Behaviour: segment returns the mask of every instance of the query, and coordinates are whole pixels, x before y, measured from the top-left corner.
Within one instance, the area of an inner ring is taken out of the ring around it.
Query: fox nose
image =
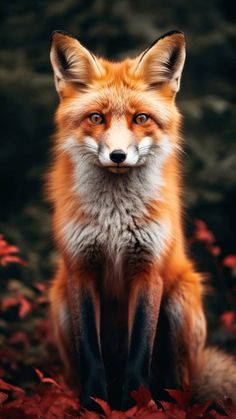
[[[110,154],[110,159],[115,163],[122,163],[126,158],[126,154],[123,150],[119,149],[117,149],[113,150]]]

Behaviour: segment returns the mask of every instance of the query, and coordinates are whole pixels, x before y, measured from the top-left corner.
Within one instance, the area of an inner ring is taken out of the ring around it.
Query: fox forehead
[[[167,100],[160,94],[149,91],[134,90],[122,83],[122,80],[118,80],[114,85],[106,86],[104,83],[99,89],[97,83],[90,86],[85,92],[78,92],[75,90],[73,95],[65,101],[61,102],[58,109],[58,115],[62,117],[69,117],[79,119],[84,117],[84,115],[94,112],[100,112],[104,114],[111,114],[120,117],[127,113],[133,115],[140,112],[144,112],[155,116],[161,124],[165,125],[172,121],[174,117],[178,118],[178,112],[174,104]]]

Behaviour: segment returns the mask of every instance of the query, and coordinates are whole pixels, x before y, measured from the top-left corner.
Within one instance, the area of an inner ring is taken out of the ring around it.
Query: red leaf
[[[203,416],[204,419],[227,419],[229,418],[228,415],[224,415],[219,413],[214,410],[211,410],[211,411]]]
[[[79,414],[79,418],[82,419],[101,419],[101,415],[94,412],[89,411],[85,410],[84,411],[80,411]]]
[[[48,298],[47,297],[42,295],[43,296],[39,296],[36,301],[37,301],[38,304],[48,304]]]
[[[30,415],[30,416],[25,413],[25,409],[21,408],[17,408],[9,406],[5,406],[1,407],[0,408],[1,419],[39,419],[39,417],[35,415]]]
[[[184,419],[184,417],[175,416],[175,411],[173,415],[168,413],[167,415],[166,413],[161,411],[151,412],[145,410],[134,416],[141,419],[151,419],[149,418],[158,419]],[[127,416],[127,419],[129,419],[133,417],[133,416]]]
[[[224,258],[222,263],[223,263],[224,266],[235,269],[236,267],[236,255],[228,255],[228,256]]]
[[[26,265],[26,262],[21,259],[20,257],[16,256],[12,256],[12,254],[20,253],[18,252],[20,251],[18,247],[10,245],[4,240],[2,235],[0,235],[0,265],[4,266],[5,265],[9,263],[17,263],[22,265]]]
[[[212,246],[211,245],[210,250],[213,256],[219,256],[221,252],[221,250],[219,246]]]
[[[127,418],[132,418],[136,414],[138,409],[137,406],[134,406],[132,407],[126,411],[125,412]]]
[[[8,395],[6,393],[0,392],[0,404],[4,403],[7,399],[8,397]]]
[[[39,291],[43,293],[44,292],[46,291],[46,285],[42,282],[36,282],[38,283],[34,283],[34,287]]]
[[[221,315],[220,319],[227,331],[228,330],[230,333],[235,334],[236,334],[236,312],[232,311],[226,311]]]
[[[19,295],[15,297],[8,297],[3,300],[2,305],[2,309],[5,310],[17,305],[19,305],[19,310],[18,314],[20,318],[22,318],[26,316],[32,310],[32,306],[30,302],[23,296],[21,295]]]
[[[31,304],[25,297],[21,296],[19,298],[20,309],[19,307],[19,313],[18,313],[20,318],[22,318],[26,316],[26,315],[32,311],[32,306]]]
[[[0,390],[5,390],[10,391],[14,393],[19,393],[24,394],[24,390],[21,388],[13,385],[6,382],[2,379],[0,377]]]
[[[19,302],[18,298],[14,297],[6,297],[8,298],[4,298],[1,305],[2,310],[7,310],[7,309],[17,305],[19,304]]]
[[[24,266],[27,266],[27,263],[20,258],[16,256],[7,255],[3,257],[2,257],[0,261],[0,265],[4,266],[10,263],[22,264],[20,265]]]
[[[225,412],[231,419],[235,419],[236,417],[236,407],[233,403],[231,399],[227,398],[226,398],[221,401],[218,402],[219,406],[221,406]]]
[[[210,404],[210,402],[207,402],[203,403],[195,404],[187,409],[186,415],[186,419],[191,419],[196,418],[200,416],[204,413],[206,413],[206,411],[208,408]]]
[[[141,385],[138,390],[135,390],[131,392],[131,396],[136,402],[138,408],[140,409],[146,407],[152,399],[152,397],[150,391],[142,385]]]
[[[168,419],[186,419],[186,411],[182,409],[175,404],[166,402],[161,402],[162,406],[163,405],[165,412],[165,418]]]
[[[236,255],[230,255],[224,258],[222,264],[223,262],[223,265],[231,269],[232,271],[232,273],[235,277],[236,275]]]
[[[6,255],[8,255],[12,253],[19,253],[19,251],[20,251],[18,247],[10,245],[8,245],[6,241],[1,241],[0,244],[0,254],[1,256]]]
[[[194,237],[196,240],[205,242],[209,244],[213,244],[215,240],[215,238],[213,234],[208,228],[205,222],[201,220],[196,220],[195,222],[196,228],[194,233]]]
[[[95,401],[102,409],[109,419],[111,416],[111,409],[108,403],[105,401],[101,399],[95,397],[91,397],[91,399]]]
[[[177,404],[180,408],[185,410],[189,404],[191,397],[192,394],[190,386],[184,385],[184,390],[182,391],[166,389],[166,390],[171,397],[175,400]]]
[[[127,417],[126,413],[122,411],[118,411],[114,410],[114,412],[113,410],[110,416],[107,416],[107,418],[112,419],[127,419]]]
[[[53,379],[48,377],[44,377],[44,375],[39,369],[35,368],[34,369],[39,378],[42,383],[47,383],[52,384],[58,387],[60,387],[60,385]]]

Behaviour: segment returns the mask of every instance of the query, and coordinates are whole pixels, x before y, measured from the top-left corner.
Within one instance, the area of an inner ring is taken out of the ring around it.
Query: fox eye
[[[102,114],[98,113],[93,113],[89,115],[89,118],[92,123],[96,125],[99,125],[104,123],[104,116]]]
[[[148,115],[144,113],[139,113],[141,114],[138,114],[133,117],[133,121],[135,124],[142,125],[147,122],[148,118],[149,119]]]

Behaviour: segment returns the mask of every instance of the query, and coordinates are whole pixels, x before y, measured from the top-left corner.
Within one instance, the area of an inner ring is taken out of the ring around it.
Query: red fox
[[[93,55],[74,38],[63,32],[57,31],[52,34],[51,60],[60,101],[55,117],[56,127],[53,164],[48,180],[50,198],[53,204],[53,228],[56,245],[61,256],[59,266],[50,293],[52,318],[57,343],[68,377],[78,385],[82,405],[92,407],[91,395],[109,401],[102,333],[105,306],[113,306],[117,315],[117,323],[123,324],[127,332],[126,359],[122,374],[121,395],[121,405],[124,410],[130,405],[130,393],[142,384],[149,388],[152,358],[161,304],[164,308],[170,327],[171,346],[174,356],[174,381],[179,388],[185,383],[192,384],[201,400],[206,393],[211,399],[227,394],[236,400],[230,386],[223,388],[222,383],[211,392],[207,383],[210,379],[209,371],[203,372],[209,353],[215,354],[216,350],[205,350],[206,324],[203,309],[203,282],[186,253],[181,216],[181,166],[178,158],[182,140],[180,135],[181,117],[175,103],[185,59],[185,38],[182,32],[172,31],[157,39],[152,45],[136,58],[117,62],[111,62]],[[219,354],[218,358],[230,368],[236,384],[236,367],[232,358]]]

